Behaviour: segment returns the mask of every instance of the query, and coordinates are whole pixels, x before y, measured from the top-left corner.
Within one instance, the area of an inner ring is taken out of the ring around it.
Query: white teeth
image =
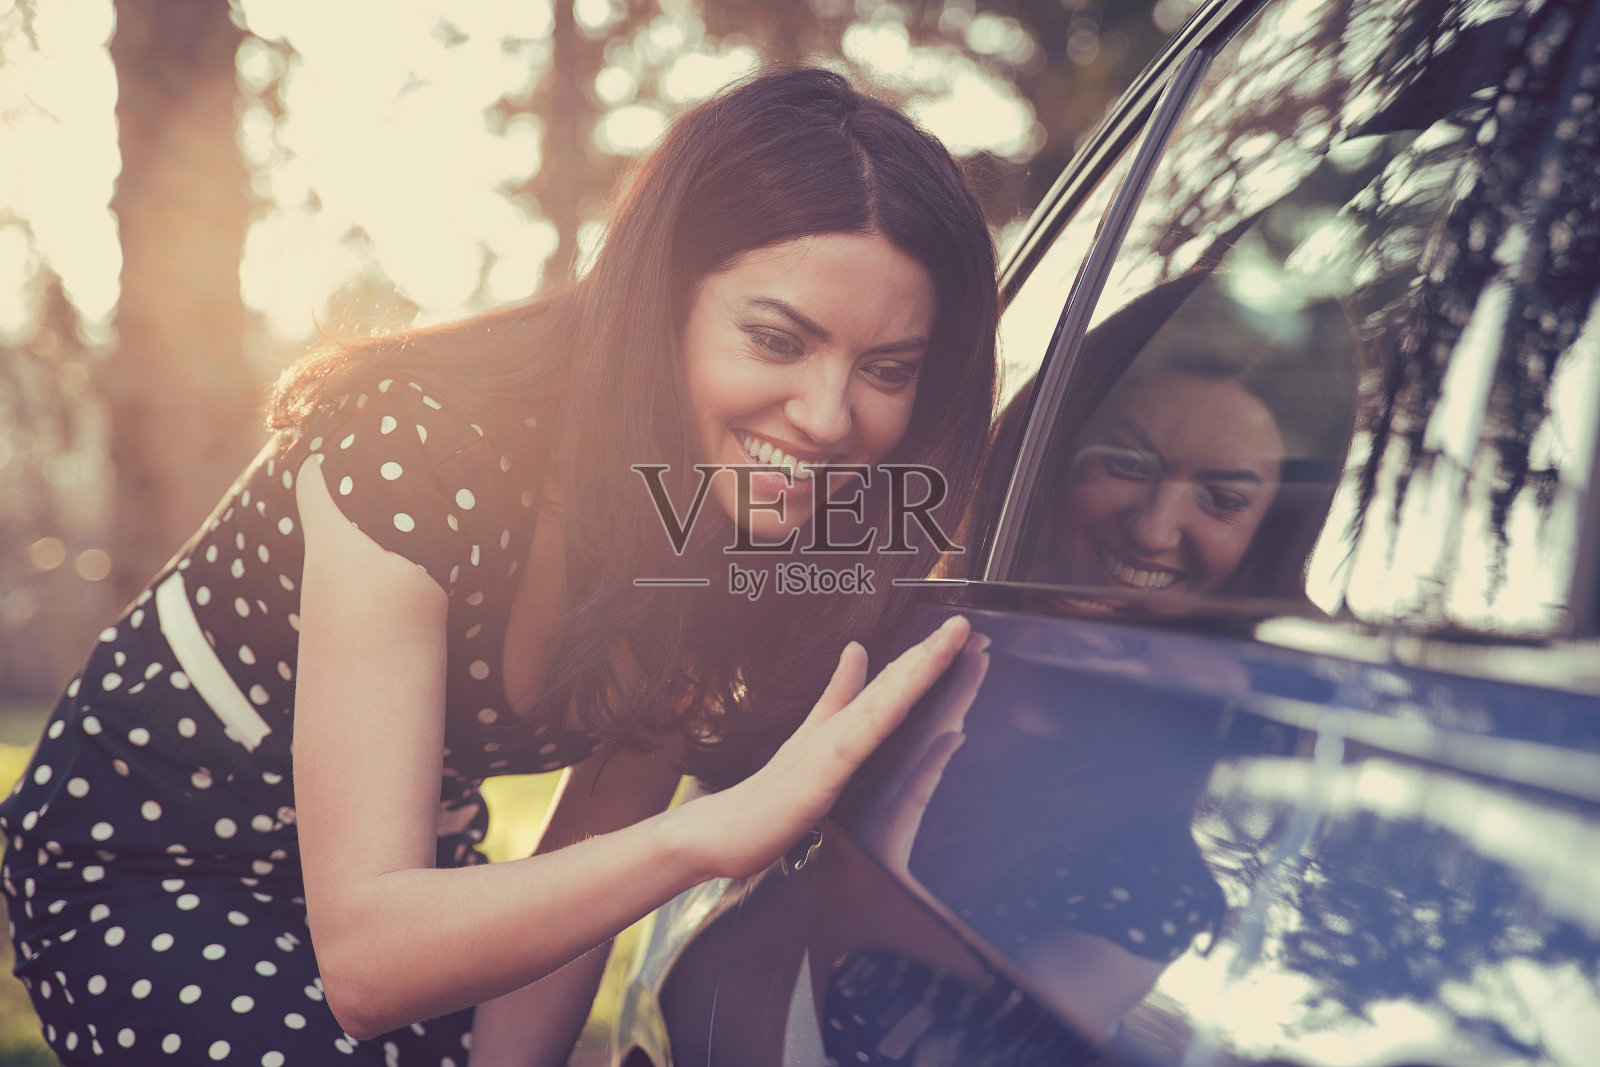
[[[817,471],[823,468],[824,464],[811,464],[790,456],[769,442],[761,441],[746,435],[741,435],[740,439],[745,451],[755,460],[761,463],[773,466],[787,468],[792,479],[796,481],[808,480],[814,478]]]
[[[1149,591],[1158,591],[1169,587],[1177,578],[1173,572],[1144,570],[1132,567],[1107,551],[1103,551],[1102,555],[1113,576],[1124,584]]]

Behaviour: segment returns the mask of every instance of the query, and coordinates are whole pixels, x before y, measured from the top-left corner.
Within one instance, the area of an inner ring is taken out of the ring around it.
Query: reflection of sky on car
[[[1003,408],[1039,368],[1071,286],[1088,251],[1112,196],[1130,171],[1134,151],[1126,149],[1062,229],[1030,273],[1027,280],[1008,305],[1000,325],[998,344],[1001,367],[999,407]]]
[[[1557,626],[1567,607],[1565,581],[1576,553],[1583,493],[1591,481],[1591,453],[1580,444],[1594,438],[1592,398],[1600,388],[1600,329],[1593,319],[1557,367],[1550,395],[1550,414],[1533,440],[1530,466],[1559,468],[1562,477],[1544,510],[1533,493],[1523,493],[1514,503],[1507,523],[1502,578],[1497,579],[1490,519],[1492,480],[1484,469],[1468,483],[1478,445],[1482,404],[1492,381],[1509,294],[1505,286],[1487,286],[1473,318],[1452,355],[1445,391],[1428,424],[1428,441],[1451,459],[1414,480],[1398,525],[1393,522],[1393,483],[1382,484],[1377,504],[1367,511],[1368,530],[1352,553],[1348,538],[1356,508],[1355,477],[1366,457],[1367,439],[1358,433],[1341,487],[1310,566],[1306,591],[1317,605],[1332,611],[1343,594],[1362,617],[1379,618],[1403,614],[1443,587],[1449,617],[1492,629],[1539,632]],[[1450,389],[1469,377],[1472,388],[1453,395]]]
[[[1542,949],[1537,932],[1510,930],[1507,939],[1521,948],[1472,968],[1469,981],[1445,980],[1438,985],[1438,1004],[1399,998],[1366,1002],[1354,1013],[1288,960],[1288,939],[1306,933],[1303,902],[1280,895],[1239,921],[1260,923],[1259,951],[1249,952],[1250,931],[1240,929],[1209,954],[1191,950],[1162,974],[1151,1001],[1169,1010],[1179,1005],[1209,1027],[1185,1063],[1192,1067],[1208,1062],[1204,1049],[1220,1046],[1259,1056],[1282,1055],[1331,1065],[1397,1061],[1422,1048],[1431,1063],[1442,1049],[1457,1048],[1463,1062],[1498,1062],[1508,1050],[1485,1043],[1465,1045],[1463,1020],[1494,1019],[1515,1039],[1543,1049],[1548,1063],[1577,1066],[1592,1056],[1592,1021],[1600,1011],[1600,989],[1570,960],[1551,965],[1527,957]],[[1537,805],[1507,790],[1374,756],[1332,769],[1316,816],[1325,829],[1368,819],[1446,834],[1477,860],[1511,872],[1526,913],[1574,922],[1599,939],[1592,902],[1600,892],[1600,871],[1590,859],[1600,853],[1600,833],[1589,819]],[[1214,773],[1194,833],[1234,907],[1248,907],[1253,890],[1239,873],[1239,834],[1268,841],[1307,792],[1305,764],[1288,758],[1254,758],[1221,763]],[[1344,879],[1353,884],[1376,876],[1373,867],[1321,865],[1316,841],[1304,852],[1307,864],[1294,878],[1336,896]],[[1360,936],[1359,921],[1328,913],[1323,926],[1337,934]],[[1424,902],[1414,912],[1419,927],[1437,926],[1441,915]],[[1395,843],[1373,843],[1374,857]],[[1217,814],[1223,806],[1232,808],[1229,819]]]

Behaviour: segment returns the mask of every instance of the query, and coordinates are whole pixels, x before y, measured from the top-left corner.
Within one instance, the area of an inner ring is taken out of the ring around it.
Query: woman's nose
[[[1188,505],[1188,492],[1183,484],[1171,480],[1157,480],[1151,485],[1148,493],[1126,518],[1127,528],[1133,548],[1152,557],[1162,553],[1175,551],[1182,542],[1184,521]]]
[[[819,445],[833,445],[844,439],[850,432],[853,419],[850,404],[850,369],[818,363],[803,375],[785,406],[785,414],[789,422],[812,442]]]

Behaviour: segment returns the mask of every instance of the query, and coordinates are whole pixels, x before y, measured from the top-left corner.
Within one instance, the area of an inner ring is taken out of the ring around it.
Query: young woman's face
[[[1274,418],[1264,404],[1237,381],[1174,372],[1138,384],[1111,401],[1112,408],[1098,415],[1077,455],[1067,488],[1058,504],[1053,544],[1045,550],[1052,563],[1051,581],[1164,593],[1201,593],[1215,590],[1233,574],[1278,489],[1284,446]]]
[[[726,269],[704,279],[692,299],[683,336],[685,379],[700,463],[787,466],[793,482],[781,472],[754,474],[752,499],[760,503],[782,501],[783,515],[763,508],[738,516],[736,480],[725,472],[714,478],[712,496],[729,516],[745,525],[758,542],[778,541],[810,520],[821,467],[844,464],[872,464],[885,458],[907,430],[935,319],[934,282],[920,263],[879,235],[827,234],[807,237],[745,253]],[[840,496],[854,496],[860,482],[836,477]]]

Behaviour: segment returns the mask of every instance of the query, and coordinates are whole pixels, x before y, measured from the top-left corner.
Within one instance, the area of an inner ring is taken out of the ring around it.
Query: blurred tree
[[[106,607],[86,590],[84,574],[96,582],[105,576],[98,568],[99,550],[92,547],[103,518],[98,504],[101,410],[90,393],[90,359],[77,335],[78,315],[53,271],[43,267],[39,277],[39,311],[30,335],[22,345],[0,345],[0,492],[7,503],[0,511],[0,694],[29,697],[51,694],[76,666],[94,619]]]
[[[1024,214],[1042,198],[1083,137],[1199,0],[1129,0],[862,0],[701,0],[692,10],[703,23],[704,38],[660,56],[651,75],[640,78],[639,98],[658,97],[670,108],[678,102],[664,83],[687,54],[749,43],[766,65],[817,62],[840,66],[905,105],[940,96],[974,77],[989,77],[1032,106],[1036,123],[1030,143],[1004,155],[985,150],[965,154],[990,221],[998,228]],[[690,6],[665,0],[660,7],[670,15]],[[639,43],[632,50],[647,60],[652,50]]]
[[[243,33],[230,19],[229,5],[209,0],[116,0],[116,31],[110,47],[118,82],[117,114],[123,165],[111,207],[119,217],[123,258],[121,299],[115,321],[118,343],[107,363],[104,383],[111,421],[110,451],[116,474],[110,528],[113,587],[120,596],[131,595],[195,528],[258,441],[260,387],[245,360],[246,315],[239,293],[239,264],[251,205],[246,172],[237,148],[235,53]]]
[[[322,320],[359,328],[405,326],[386,314],[410,304],[432,319],[476,307],[512,300],[571,278],[601,233],[607,202],[624,171],[653,144],[670,116],[764,64],[820,63],[843,69],[908,110],[967,160],[991,222],[1000,232],[1034,206],[1093,122],[1198,0],[611,0],[568,0],[491,12],[427,3],[404,6],[379,30],[353,14],[324,17],[252,0],[239,0],[253,37],[240,54],[246,152],[269,209],[258,222],[245,266],[247,297],[295,349],[308,331],[292,299],[300,295]],[[338,298],[353,321],[329,314],[332,295],[358,275],[401,299],[368,310]],[[435,233],[400,205],[432,204]],[[476,290],[443,278],[453,263],[457,280],[476,267]],[[299,265],[314,258],[324,269],[314,282]],[[474,131],[474,106],[485,109],[485,132]],[[427,159],[411,156],[418,144],[442,150]],[[462,119],[444,129],[433,121],[447,111]],[[382,180],[371,197],[350,190]],[[344,91],[358,67],[360,91]]]
[[[580,32],[575,12],[575,0],[554,0],[550,70],[542,88],[529,102],[532,110],[545,116],[545,156],[563,161],[566,165],[542,168],[528,185],[547,218],[556,226],[558,244],[552,259],[546,266],[545,278],[554,283],[572,278],[577,262],[577,247],[586,183],[595,166],[588,148],[597,110],[590,88],[599,69],[603,52],[599,43]]]

